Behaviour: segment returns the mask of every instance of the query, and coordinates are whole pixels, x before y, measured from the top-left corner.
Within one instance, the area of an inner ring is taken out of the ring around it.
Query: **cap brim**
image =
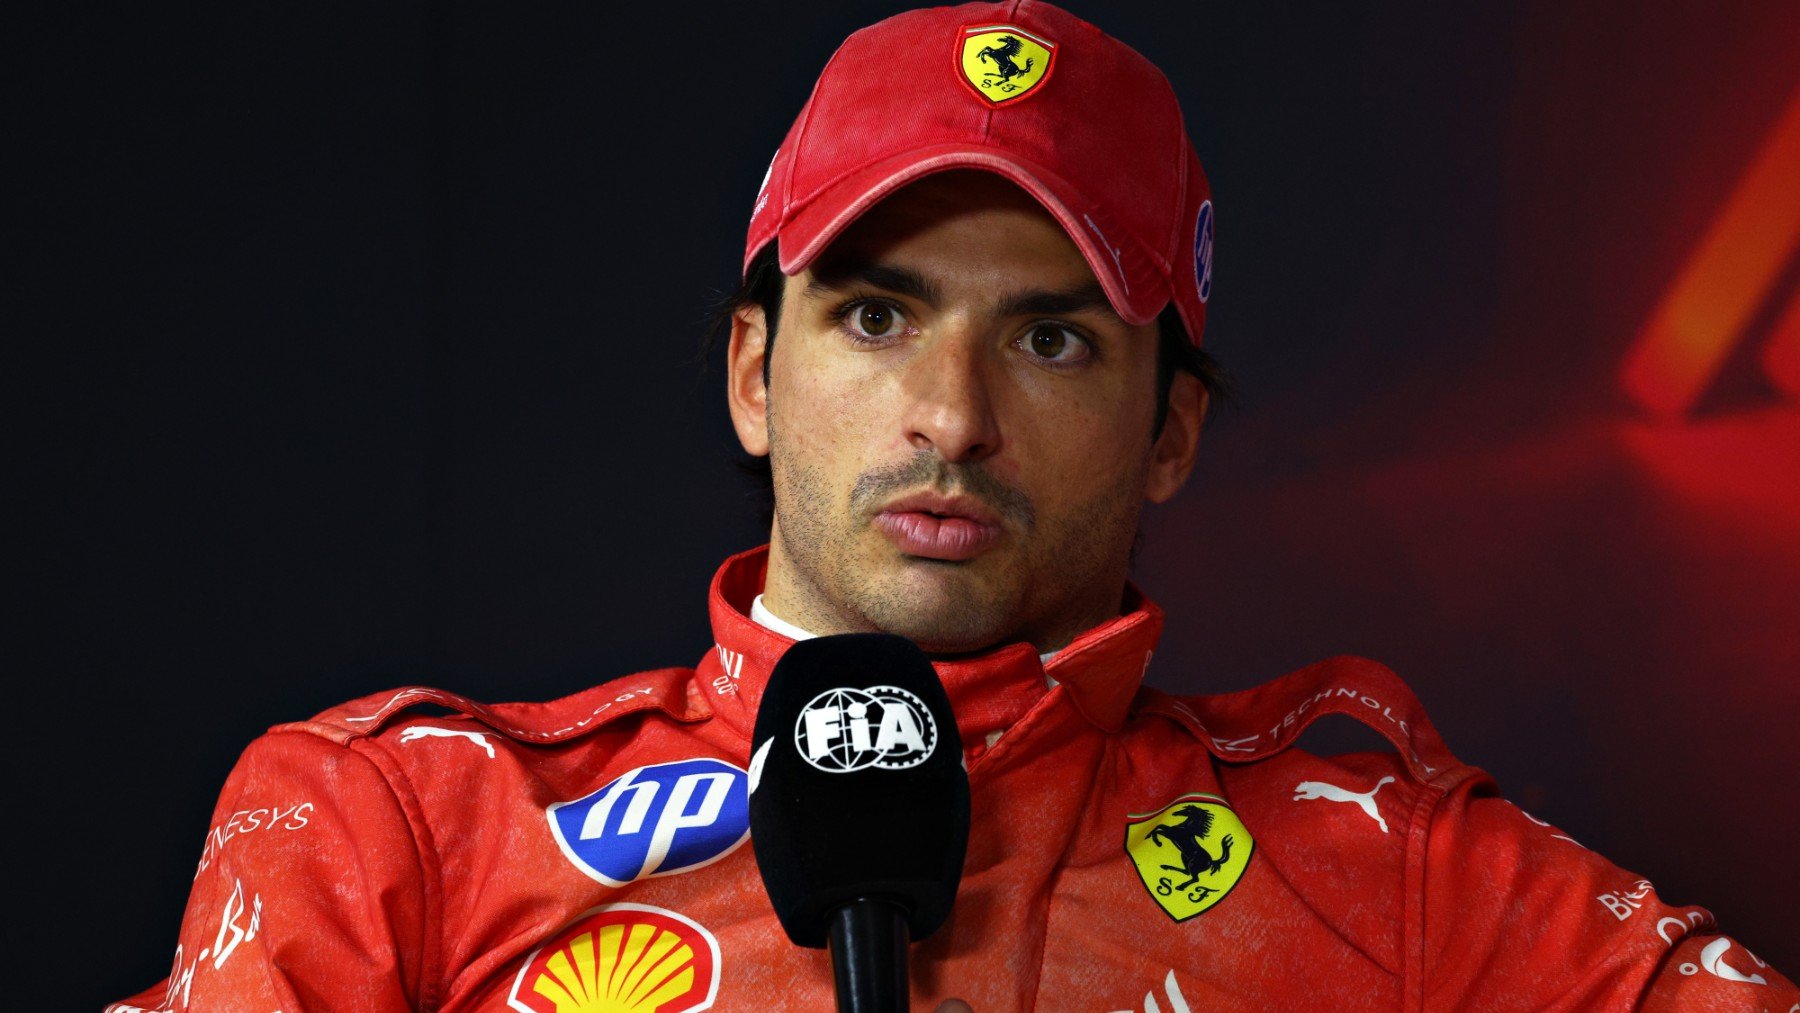
[[[1055,218],[1078,247],[1119,316],[1134,326],[1152,323],[1171,297],[1166,278],[1123,229],[1107,229],[1104,213],[1063,180],[1043,168],[987,148],[949,145],[912,150],[862,167],[829,184],[810,200],[779,229],[779,267],[786,275],[798,274],[867,210],[902,187],[924,176],[951,169],[968,168],[994,172],[1026,190]]]

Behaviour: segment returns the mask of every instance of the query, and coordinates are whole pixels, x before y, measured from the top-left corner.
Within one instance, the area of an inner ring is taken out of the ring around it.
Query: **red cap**
[[[914,179],[954,167],[997,172],[1027,190],[1062,224],[1084,255],[1118,313],[1131,324],[1149,324],[1172,299],[1195,343],[1201,338],[1211,279],[1212,211],[1209,186],[1185,130],[1177,98],[1163,74],[1141,54],[1064,10],[1035,0],[1008,0],[908,11],[854,33],[835,52],[769,167],[750,220],[744,267],[770,240],[779,238],[779,269],[796,275],[866,209]]]

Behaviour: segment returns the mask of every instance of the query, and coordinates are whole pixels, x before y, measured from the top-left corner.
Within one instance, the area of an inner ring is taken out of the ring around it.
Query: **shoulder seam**
[[[684,724],[708,719],[713,713],[699,694],[691,692],[692,669],[674,666],[628,674],[548,703],[514,703],[484,704],[457,693],[418,685],[366,696],[326,710],[308,720],[275,726],[283,730],[305,731],[341,744],[378,735],[394,719],[416,705],[433,704],[474,720],[513,741],[530,745],[552,745],[575,739],[607,723],[629,715],[654,710]],[[640,683],[607,693],[608,689],[634,678]],[[571,716],[586,710],[578,719]]]
[[[441,1001],[438,993],[441,977],[442,942],[441,891],[438,879],[441,866],[433,838],[417,795],[401,764],[372,738],[358,737],[340,745],[374,768],[407,821],[420,877],[422,919],[421,936],[426,945],[420,961],[414,992],[421,1010],[435,1010]],[[403,797],[399,787],[406,789]]]
[[[300,735],[319,740],[368,765],[387,792],[395,808],[404,818],[413,850],[421,895],[421,935],[430,941],[434,935],[433,924],[441,921],[438,914],[440,892],[437,888],[438,867],[435,848],[430,842],[429,828],[410,784],[391,757],[371,749],[366,739],[355,738],[340,740],[335,736],[323,734],[309,722],[296,722],[273,727],[253,741],[247,750],[260,742],[282,735]],[[421,1009],[435,1009],[439,1001],[436,995],[427,996],[428,983],[435,994],[435,978],[426,972],[442,959],[437,947],[432,944],[419,962],[418,973],[412,992]],[[397,775],[406,789],[404,796],[395,785]],[[404,967],[396,948],[396,963]],[[425,849],[430,848],[429,861]]]
[[[1419,786],[1428,790],[1419,792],[1408,820],[1408,839],[1402,879],[1402,925],[1403,1009],[1409,1013],[1423,1011],[1427,990],[1425,971],[1425,910],[1424,895],[1430,835],[1438,808],[1450,790],[1429,782]]]

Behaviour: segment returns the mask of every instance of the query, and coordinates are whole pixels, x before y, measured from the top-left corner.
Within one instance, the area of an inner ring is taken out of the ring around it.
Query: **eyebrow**
[[[903,296],[916,299],[935,308],[942,302],[942,289],[924,274],[904,266],[866,262],[842,262],[816,267],[804,293],[810,297],[823,297],[855,281]],[[1061,315],[1094,310],[1124,323],[1096,280],[1070,289],[1062,290],[1030,289],[1003,294],[996,304],[995,311],[998,316],[1038,316]]]
[[[863,262],[852,262],[818,266],[814,270],[814,276],[804,292],[809,297],[824,296],[853,282],[858,282],[921,301],[934,308],[940,304],[943,295],[939,286],[920,272],[903,266]]]
[[[1124,323],[1107,298],[1105,292],[1096,281],[1068,290],[1027,290],[1006,295],[998,302],[997,313],[1002,316],[1025,316],[1062,315],[1085,311],[1097,311]]]

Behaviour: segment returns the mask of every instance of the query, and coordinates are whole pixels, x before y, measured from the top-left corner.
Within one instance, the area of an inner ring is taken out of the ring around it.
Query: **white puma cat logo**
[[[485,737],[487,733],[427,726],[411,726],[402,731],[399,742],[407,743],[428,737],[437,737],[450,738],[457,737],[466,738],[484,750],[491,759],[495,757],[495,750]]]
[[[1332,784],[1315,781],[1302,782],[1296,786],[1294,800],[1313,799],[1323,799],[1340,802],[1354,802],[1372,819],[1376,821],[1384,834],[1388,832],[1388,826],[1374,804],[1374,797],[1381,787],[1394,780],[1391,775],[1380,779],[1373,788],[1363,793],[1352,792]]]

